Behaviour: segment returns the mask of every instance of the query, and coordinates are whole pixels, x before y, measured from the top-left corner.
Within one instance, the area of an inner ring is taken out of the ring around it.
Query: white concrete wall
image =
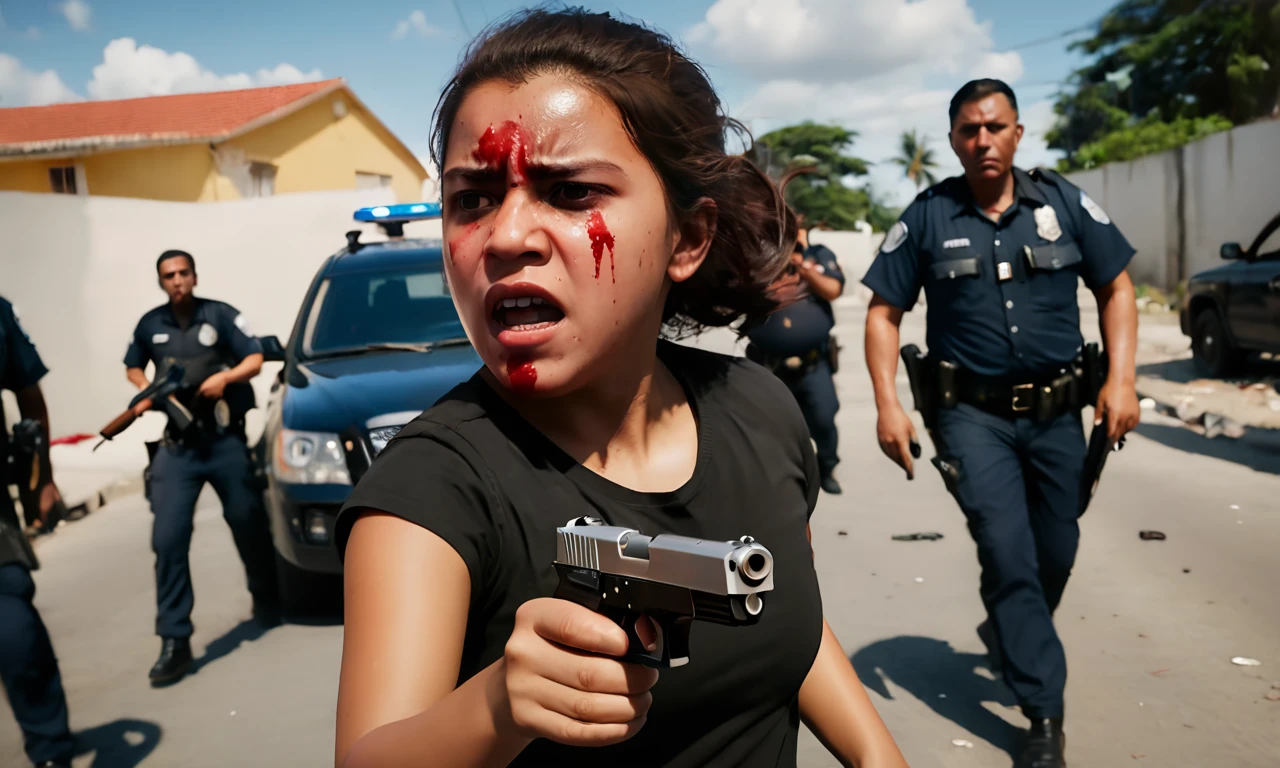
[[[1103,207],[1138,251],[1130,268],[1134,280],[1172,289],[1178,281],[1178,161],[1182,155],[1184,250],[1184,278],[1221,263],[1218,250],[1224,241],[1238,241],[1246,248],[1267,221],[1280,211],[1280,120],[1269,120],[1238,127],[1175,150],[1069,175],[1070,180],[1081,187]]]
[[[55,435],[95,432],[122,410],[136,390],[125,379],[122,358],[135,325],[144,312],[167,301],[155,278],[155,258],[167,248],[184,248],[196,257],[199,282],[196,294],[229,302],[245,313],[255,334],[287,337],[306,289],[321,261],[344,245],[346,230],[362,229],[366,241],[385,239],[375,226],[356,223],[351,216],[356,208],[394,202],[391,189],[310,193],[223,203],[175,203],[125,199],[0,192],[0,231],[5,234],[0,253],[0,292],[20,310],[21,321],[51,372],[42,382]],[[279,364],[268,364],[254,382],[261,404]],[[406,227],[406,235],[439,237],[439,222],[421,222]],[[7,422],[16,421],[17,412],[11,394],[5,393]],[[250,430],[256,429],[257,410],[250,419]]]

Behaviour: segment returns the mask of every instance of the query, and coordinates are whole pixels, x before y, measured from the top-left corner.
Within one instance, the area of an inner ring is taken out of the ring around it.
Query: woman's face
[[[492,373],[507,387],[522,394],[561,395],[631,362],[646,344],[651,350],[661,319],[669,262],[678,236],[669,228],[665,197],[657,174],[632,143],[612,105],[581,86],[559,77],[542,75],[518,86],[494,82],[475,87],[462,103],[453,124],[444,159],[442,200],[447,276],[467,334]]]

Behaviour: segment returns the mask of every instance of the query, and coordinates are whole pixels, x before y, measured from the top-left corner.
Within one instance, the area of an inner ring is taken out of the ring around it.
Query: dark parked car
[[[1196,274],[1189,281],[1187,295],[1180,314],[1182,332],[1191,337],[1194,363],[1201,375],[1217,378],[1230,375],[1249,354],[1257,352],[1280,353],[1280,214],[1263,228],[1247,250],[1232,241],[1221,246],[1221,257],[1232,263]]]
[[[278,560],[282,596],[288,611],[300,611],[311,604],[317,574],[341,574],[341,564],[332,539],[335,517],[362,471],[400,428],[481,367],[481,360],[467,339],[445,282],[440,241],[397,238],[403,221],[438,215],[438,207],[415,204],[357,211],[357,220],[390,220],[384,229],[394,237],[386,242],[359,243],[359,232],[348,233],[348,245],[323,262],[307,291],[288,342],[282,346],[276,337],[263,338],[267,358],[285,362],[265,406],[264,433],[256,449],[266,480],[265,500]]]

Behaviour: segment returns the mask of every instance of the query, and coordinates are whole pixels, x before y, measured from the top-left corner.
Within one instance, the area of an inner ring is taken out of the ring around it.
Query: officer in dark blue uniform
[[[24,538],[6,481],[0,483],[0,674],[9,702],[22,731],[26,753],[37,766],[70,766],[74,752],[73,739],[69,729],[67,705],[56,657],[46,628],[33,602],[36,586],[29,572],[38,565]],[[10,303],[0,297],[0,388],[14,392],[23,419],[39,420],[47,442],[48,435],[48,413],[38,383],[48,371],[20,324]],[[43,518],[59,495],[50,476],[41,490],[40,514]],[[7,467],[9,448],[2,401],[0,401],[0,473]]]
[[[979,80],[963,86],[951,101],[951,144],[966,172],[920,193],[888,234],[863,282],[875,293],[867,316],[867,357],[879,411],[878,436],[883,450],[912,476],[911,447],[916,434],[895,390],[900,320],[916,303],[922,287],[927,297],[927,353],[939,400],[933,432],[944,478],[967,518],[982,568],[980,591],[989,618],[978,630],[1031,724],[1019,767],[1054,768],[1064,765],[1062,724],[1067,667],[1065,653],[1051,620],[1071,572],[1077,551],[1080,480],[1087,454],[1080,409],[1094,405],[1095,424],[1105,422],[1109,440],[1117,441],[1138,423],[1139,407],[1134,387],[1137,320],[1134,290],[1125,268],[1135,252],[1104,211],[1081,190],[1054,173],[1040,170],[1029,173],[1012,166],[1020,135],[1015,95],[1003,81]],[[1097,296],[1110,371],[1095,401],[1090,401],[1076,362],[1083,349],[1077,294],[1080,279]]]
[[[832,473],[838,462],[838,433],[834,419],[839,408],[833,377],[836,370],[835,343],[831,335],[835,322],[831,302],[843,292],[845,279],[834,253],[824,245],[809,245],[808,232],[801,215],[796,247],[788,273],[776,287],[779,296],[791,302],[759,323],[742,329],[750,342],[745,351],[747,357],[769,369],[785,383],[796,398],[816,446],[822,488],[832,495],[843,491]]]
[[[260,370],[263,360],[261,343],[248,333],[244,316],[228,304],[194,297],[197,278],[194,259],[187,252],[173,250],[162,253],[157,262],[159,282],[171,301],[146,313],[138,323],[124,359],[129,380],[141,389],[150,384],[144,372],[147,362],[155,363],[157,377],[176,364],[184,368],[183,388],[174,396],[194,417],[191,427],[181,431],[170,421],[152,459],[148,492],[154,516],[152,547],[156,555],[157,605],[156,633],[163,639],[161,653],[149,676],[155,684],[175,682],[189,671],[192,658],[189,639],[194,629],[190,618],[194,597],[188,559],[196,501],[206,482],[214,487],[246,570],[248,586],[254,601],[254,616],[264,627],[280,623],[272,544],[245,437],[244,416],[255,404],[250,381]]]

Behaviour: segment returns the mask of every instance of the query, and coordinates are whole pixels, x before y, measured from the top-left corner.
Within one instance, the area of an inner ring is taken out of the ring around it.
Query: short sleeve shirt
[[[862,282],[891,305],[910,311],[924,290],[927,306],[927,346],[931,358],[950,360],[966,370],[992,377],[1041,376],[1073,360],[1083,346],[1077,295],[1080,280],[1092,291],[1109,284],[1126,268],[1135,251],[1103,209],[1082,190],[1056,174],[1039,169],[1033,174],[1014,168],[1014,203],[995,222],[978,207],[963,176],[948,179],[918,195],[889,233]]]
[[[523,752],[512,766],[796,766],[798,692],[817,654],[823,626],[821,598],[805,529],[819,490],[816,459],[801,413],[783,384],[761,367],[745,360],[662,342],[658,353],[684,386],[698,420],[699,450],[694,474],[681,488],[661,493],[638,492],[616,485],[577,463],[526,422],[477,374],[405,427],[380,454],[358,484],[338,517],[335,536],[341,553],[361,508],[379,509],[431,530],[459,552],[471,575],[472,597],[459,684],[500,658],[522,602],[555,594],[556,529],[585,514],[653,536],[663,533],[729,541],[749,534],[774,556],[775,589],[766,595],[759,624],[732,628],[695,620],[691,628],[689,663],[661,671],[646,726],[627,743],[583,750],[539,739]]]
[[[823,347],[834,325],[834,312],[829,302],[807,290],[801,298],[769,315],[763,322],[747,331],[746,335],[752,343],[770,355],[785,356],[800,354]],[[822,245],[811,245],[804,252],[805,259],[814,262],[814,268],[823,275],[837,279],[843,285],[846,280],[833,251]]]

